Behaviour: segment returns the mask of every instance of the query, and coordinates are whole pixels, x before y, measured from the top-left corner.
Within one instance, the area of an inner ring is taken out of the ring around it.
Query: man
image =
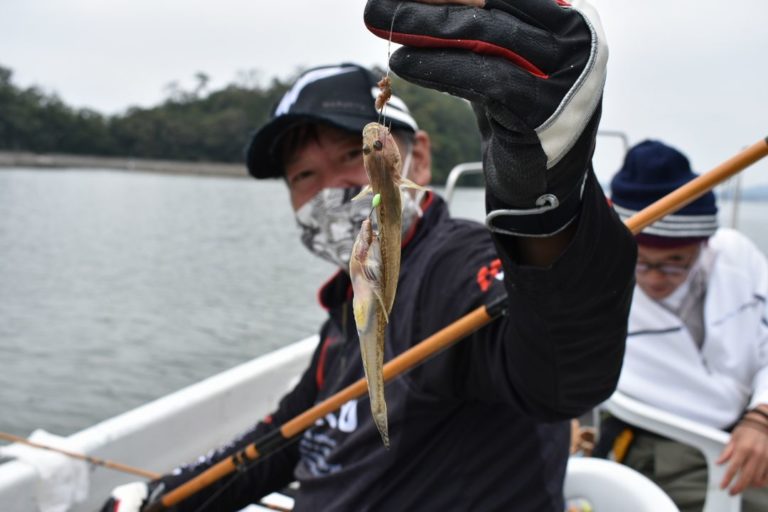
[[[364,20],[374,33],[405,44],[389,61],[394,72],[414,82],[471,100],[482,132],[487,191],[488,227],[449,218],[445,203],[431,191],[424,196],[404,194],[402,262],[396,300],[387,325],[386,361],[476,308],[508,294],[508,314],[386,386],[391,448],[386,450],[373,423],[367,396],[350,402],[306,431],[299,441],[179,504],[179,510],[235,510],[297,479],[296,511],[423,510],[523,510],[563,512],[562,488],[569,447],[569,421],[609,396],[615,387],[622,359],[635,253],[632,238],[605,200],[590,169],[607,55],[598,20],[588,6],[582,12],[555,0],[489,1],[487,9],[377,0],[367,4]],[[274,413],[230,445],[159,480],[139,488],[138,504],[155,498],[364,376],[352,310],[348,264],[352,242],[372,202],[350,201],[367,182],[361,154],[361,129],[380,115],[374,108],[378,77],[352,64],[311,69],[299,78],[278,105],[270,122],[256,133],[248,150],[248,168],[255,178],[285,178],[305,246],[320,257],[338,264],[341,269],[319,294],[329,313],[315,354],[297,386],[285,396]],[[403,174],[421,186],[430,182],[429,135],[419,130],[403,101],[393,96],[383,115],[393,129],[404,163]]]
[[[735,495],[750,487],[764,487],[768,481],[768,329],[765,300],[768,295],[768,264],[765,257],[748,239],[736,231],[717,227],[715,195],[711,191],[682,209],[643,230],[637,237],[636,287],[631,308],[626,356],[619,384],[620,391],[659,408],[715,428],[733,432],[718,462],[729,466],[721,486]],[[612,199],[617,212],[625,219],[696,177],[683,153],[658,141],[645,141],[632,148],[611,184]],[[705,498],[707,470],[703,455],[690,447],[632,428],[633,438],[623,462],[655,480],[684,511],[701,510]],[[768,510],[768,495],[762,490],[759,495],[745,494],[745,510]]]

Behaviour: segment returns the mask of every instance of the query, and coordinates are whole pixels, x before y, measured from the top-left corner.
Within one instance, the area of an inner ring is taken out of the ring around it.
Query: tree
[[[196,72],[195,77],[197,84],[194,90],[194,97],[199,98],[206,89],[210,79],[209,75],[203,72]]]
[[[35,87],[22,89],[12,84],[12,70],[0,66],[0,149],[198,161],[243,162],[244,150],[253,131],[268,121],[272,109],[286,91],[293,79],[284,81],[274,77],[266,86],[260,86],[258,71],[239,72],[237,82],[219,90],[209,91],[210,76],[202,72],[195,73],[196,84],[193,90],[185,91],[176,80],[166,85],[167,99],[161,104],[151,108],[130,108],[123,114],[106,117],[92,110],[71,108],[54,94],[48,94]],[[466,101],[413,85],[396,78],[393,82],[393,91],[408,103],[417,122],[432,135],[434,155],[433,176],[436,183],[443,183],[448,172],[455,164],[480,159],[480,141],[473,114]]]

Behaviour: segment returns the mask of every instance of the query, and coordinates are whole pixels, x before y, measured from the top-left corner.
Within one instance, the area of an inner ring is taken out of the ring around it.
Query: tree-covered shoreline
[[[267,121],[270,111],[292,81],[273,78],[267,86],[235,84],[210,92],[205,92],[206,74],[197,73],[198,87],[188,92],[175,87],[161,104],[148,108],[132,107],[120,114],[109,116],[90,109],[74,108],[65,103],[55,94],[47,93],[35,86],[23,88],[13,84],[13,71],[0,65],[0,150],[29,152],[203,162],[238,163],[243,162],[243,151],[252,132]],[[412,85],[394,77],[393,90],[407,102],[420,126],[432,134],[434,183],[444,183],[450,169],[459,163],[479,160],[480,144],[474,116],[466,101]]]

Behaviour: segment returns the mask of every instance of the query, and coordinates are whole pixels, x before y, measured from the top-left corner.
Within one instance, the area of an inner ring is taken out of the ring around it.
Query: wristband
[[[761,416],[767,420],[768,420],[768,412],[766,412],[762,410],[757,408],[754,408],[747,411],[746,414],[753,413],[755,413]]]
[[[768,424],[766,424],[757,420],[752,419],[748,418],[743,418],[738,424],[738,426],[742,426],[751,427],[754,429],[759,429],[764,433],[768,435]]]

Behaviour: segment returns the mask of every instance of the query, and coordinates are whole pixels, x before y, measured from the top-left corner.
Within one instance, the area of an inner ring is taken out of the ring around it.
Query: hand
[[[147,484],[143,482],[134,482],[116,487],[112,492],[110,497],[100,510],[100,512],[140,512],[147,502],[147,498],[149,494],[149,488]]]
[[[404,45],[393,54],[390,60],[391,69],[406,80],[467,99],[473,104],[483,140],[483,159],[487,188],[488,225],[494,231],[507,234],[538,236],[554,234],[569,224],[578,214],[583,184],[589,170],[599,118],[607,55],[602,29],[596,14],[587,3],[575,9],[562,0],[486,0],[482,8],[467,6],[483,4],[482,0],[462,0],[446,6],[442,0],[401,1],[391,0],[368,0],[364,16],[366,24],[375,35],[389,39]]]
[[[722,490],[730,486],[729,494],[734,495],[740,493],[749,487],[765,487],[768,483],[768,423],[762,423],[758,420],[753,420],[740,423],[734,430],[729,442],[724,449],[717,461],[718,465],[730,462],[721,484]],[[738,473],[738,478],[732,487],[731,484]]]

